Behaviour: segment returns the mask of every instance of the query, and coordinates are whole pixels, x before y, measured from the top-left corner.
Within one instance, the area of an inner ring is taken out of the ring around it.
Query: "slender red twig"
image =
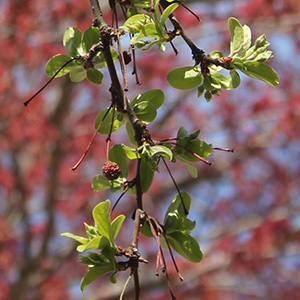
[[[112,107],[113,107],[112,104],[110,106],[103,117],[103,118],[99,124],[92,137],[85,151],[78,161],[71,169],[73,171],[75,171],[77,169],[84,159],[90,148],[100,128],[102,124],[109,112]]]

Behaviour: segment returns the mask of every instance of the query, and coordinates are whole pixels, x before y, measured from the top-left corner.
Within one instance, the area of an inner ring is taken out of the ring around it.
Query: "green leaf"
[[[128,120],[126,123],[126,127],[127,135],[129,140],[132,144],[137,146],[137,142],[135,140],[135,133],[133,128],[130,122]]]
[[[177,139],[182,139],[180,138],[188,137],[189,135],[186,129],[182,126],[181,126],[178,131],[177,135]]]
[[[182,90],[192,89],[195,88],[201,84],[203,78],[201,72],[201,70],[196,66],[192,66],[188,67],[184,67],[176,69],[173,70],[169,72],[167,76],[167,80],[172,87]]]
[[[111,224],[114,238],[115,240],[118,235],[122,225],[125,219],[125,216],[124,215],[120,215],[118,216],[113,220]]]
[[[64,34],[63,40],[63,44],[67,52],[71,57],[75,57],[79,55],[83,55],[84,54],[82,50],[81,48],[80,50],[81,44],[82,33],[79,29],[72,27],[67,27],[67,28]]]
[[[82,36],[82,40],[81,40],[83,52],[88,53],[91,47],[99,42],[100,34],[99,28],[95,27],[88,27],[90,28],[86,29]]]
[[[233,89],[237,88],[240,84],[240,77],[238,73],[234,70],[230,70],[230,72],[228,76],[229,80],[229,87]]]
[[[80,236],[67,232],[63,233],[60,235],[63,236],[71,238],[77,241],[82,244],[87,244],[89,240],[90,239],[88,239],[84,237]]]
[[[173,153],[175,156],[175,158],[180,160],[187,161],[195,162],[200,160],[194,154],[194,153],[202,157],[203,158],[207,158],[213,151],[211,148],[211,146],[202,141],[197,138],[194,136],[198,136],[199,132],[197,131],[189,135],[187,131],[182,127],[178,130],[177,136],[177,140],[176,145],[173,149]]]
[[[188,260],[192,262],[196,263],[200,262],[203,256],[199,246],[196,240],[188,234],[185,234],[181,232],[173,232],[171,233],[166,235],[167,238],[171,246],[175,251]]]
[[[151,23],[153,23],[153,20],[148,16],[144,14],[136,14],[127,19],[123,26],[120,27],[129,32],[132,34],[136,34],[140,32],[146,24]]]
[[[229,27],[231,36],[230,48],[230,52],[229,56],[231,57],[234,53],[238,52],[242,47],[244,43],[244,31],[242,26],[236,18],[230,17],[228,20]]]
[[[169,16],[178,6],[178,4],[174,3],[170,5],[165,9],[164,10],[161,16],[160,25],[163,26],[164,26],[164,24],[166,20]]]
[[[121,184],[127,179],[120,177],[114,180],[110,180],[110,191],[113,193],[118,192],[121,188],[122,190],[123,185]]]
[[[102,134],[109,134],[111,128],[111,124],[113,115],[113,110],[115,110],[114,117],[113,125],[112,128],[112,132],[116,131],[118,128],[124,124],[124,120],[122,116],[120,117],[118,112],[116,108],[111,108],[104,120],[103,119],[103,118],[105,115],[108,109],[107,107],[106,109],[102,110],[97,116],[95,122],[95,129],[98,128],[100,122],[103,121],[101,126],[100,127],[99,132]]]
[[[109,242],[107,238],[103,236],[97,236],[91,240],[86,244],[77,246],[77,250],[78,252],[82,252],[89,249],[101,249],[101,250],[106,247],[109,247]]]
[[[267,65],[263,63],[252,61],[248,61],[244,63],[244,69],[240,71],[253,78],[261,80],[273,86],[277,86],[279,83],[279,78],[277,74],[272,68]]]
[[[97,192],[102,191],[109,188],[110,186],[109,180],[105,177],[102,175],[97,175],[99,176],[95,176],[92,181],[92,186],[93,190]]]
[[[102,82],[102,78],[103,80],[104,75],[103,73],[94,68],[92,68],[87,70],[87,76],[88,80],[92,82],[97,84],[101,84]]]
[[[149,189],[152,183],[154,175],[154,171],[144,157],[143,156],[141,160],[140,171],[140,177],[142,189],[142,190],[145,194]]]
[[[64,65],[67,64],[56,76],[56,78],[60,77],[70,72],[70,71],[79,69],[80,70],[82,66],[82,62],[78,60],[69,61],[73,58],[68,55],[59,54],[54,56],[47,62],[46,69],[46,71],[49,77],[53,77],[58,70]]]
[[[181,192],[180,195],[178,194],[174,197],[168,209],[165,218],[165,222],[169,213],[173,213],[177,212],[180,216],[186,217],[184,209],[182,204],[182,200],[181,200],[182,198],[186,209],[189,211],[191,203],[191,199],[188,193],[184,192]],[[181,194],[181,198],[180,196]]]
[[[156,109],[151,103],[147,101],[145,101],[141,102],[135,103],[137,104],[133,106],[133,109],[137,117],[143,122],[148,123],[152,122],[155,118],[157,114]]]
[[[116,277],[117,271],[115,271],[110,277],[110,282],[114,284],[117,282]]]
[[[160,145],[155,145],[150,147],[150,151],[151,157],[160,155],[165,157],[169,160],[171,161],[173,156],[173,154],[171,150],[167,147]]]
[[[119,165],[121,172],[120,176],[124,178],[127,178],[128,176],[128,168],[126,151],[124,149],[122,145],[118,144],[116,144],[111,147],[109,151],[109,160],[115,162]]]
[[[114,268],[112,264],[110,263],[105,262],[101,262],[100,265],[89,270],[84,276],[81,281],[81,285],[80,286],[82,292],[90,283],[91,283],[98,278],[105,274],[109,272],[114,271]]]
[[[107,67],[106,60],[105,62],[104,56],[102,52],[101,52],[97,54],[94,59],[94,67],[95,69],[99,69]],[[118,53],[115,49],[111,48],[110,50],[112,55],[113,61],[116,61],[118,58]]]
[[[140,102],[147,102],[151,103],[157,110],[163,103],[164,99],[164,94],[161,90],[157,89],[151,89],[153,90],[149,90],[141,94],[140,94],[132,100],[131,104],[133,106]]]
[[[110,209],[110,202],[111,201],[107,200],[103,202],[101,202],[95,206],[92,213],[99,234],[105,237],[110,241],[111,245],[114,245],[114,237],[111,225],[109,209]]]
[[[242,53],[240,50],[240,55],[242,55],[250,48],[251,44],[251,30],[249,26],[245,25],[243,25],[244,40],[243,45],[241,51],[242,49]]]
[[[126,152],[127,157],[132,160],[135,159],[137,159],[141,157],[136,148],[131,148],[125,145],[126,144],[121,144],[122,147]]]
[[[187,161],[183,160],[185,159],[180,159],[180,161],[182,161],[186,166],[190,174],[193,178],[197,178],[198,176],[198,170],[192,165]]]
[[[71,71],[70,72],[69,77],[70,75],[70,80],[73,82],[79,82],[86,78],[86,71],[82,66],[81,68],[77,70]]]

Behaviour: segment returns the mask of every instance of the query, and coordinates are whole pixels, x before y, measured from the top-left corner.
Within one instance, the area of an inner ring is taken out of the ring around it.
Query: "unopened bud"
[[[255,42],[255,48],[257,49],[264,46],[266,42],[266,36],[267,35],[263,34],[257,38]]]

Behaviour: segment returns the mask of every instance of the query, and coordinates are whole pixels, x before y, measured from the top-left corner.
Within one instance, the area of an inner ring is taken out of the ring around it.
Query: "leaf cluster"
[[[67,54],[58,54],[54,56],[47,62],[46,69],[47,74],[51,77],[60,77],[69,73],[70,80],[74,82],[79,82],[86,78],[90,81],[97,84],[101,84],[104,74],[98,70],[107,66],[103,55],[99,49],[95,48],[96,54],[91,61],[87,59],[93,46],[97,45],[101,48],[99,44],[100,32],[98,27],[90,27],[82,33],[79,29],[72,27],[68,27],[64,33],[63,44],[66,50]],[[112,55],[114,60],[116,60],[118,56],[117,52],[112,48]],[[62,66],[66,66],[65,67],[61,69]]]
[[[270,45],[266,40],[266,36],[262,35],[256,39],[255,43],[251,47],[251,29],[246,25],[241,25],[237,19],[230,17],[228,22],[231,35],[230,48],[230,55],[224,56],[220,51],[213,51],[207,56],[213,61],[208,67],[209,73],[203,74],[200,66],[190,66],[178,68],[170,71],[167,77],[169,84],[175,88],[183,90],[188,89],[198,88],[198,98],[203,94],[205,98],[208,102],[212,99],[212,95],[218,95],[222,89],[230,90],[237,88],[240,84],[240,77],[237,71],[238,70],[251,77],[265,82],[273,86],[278,85],[279,81],[278,75],[272,68],[265,64],[272,56],[272,51],[265,49]],[[226,76],[221,73],[225,67],[230,73]]]
[[[74,239],[81,244],[77,247],[77,251],[81,252],[92,249],[97,249],[100,253],[88,252],[87,255],[80,257],[80,262],[88,265],[88,270],[82,279],[81,284],[81,289],[82,291],[93,281],[106,273],[113,272],[110,278],[112,284],[116,282],[115,274],[119,271],[115,257],[118,253],[118,249],[115,243],[115,239],[117,238],[125,217],[124,215],[118,215],[112,222],[110,219],[110,201],[107,200],[100,203],[94,208],[92,213],[95,224],[94,226],[84,223],[87,237],[80,236],[66,232],[61,235]]]

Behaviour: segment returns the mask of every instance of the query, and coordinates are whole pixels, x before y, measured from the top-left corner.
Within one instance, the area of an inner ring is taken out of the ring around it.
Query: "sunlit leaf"
[[[63,236],[71,238],[82,244],[87,244],[89,240],[90,239],[88,239],[84,237],[80,236],[67,232],[63,233],[60,235]]]
[[[99,234],[105,237],[110,241],[113,246],[114,244],[114,237],[111,225],[110,214],[109,210],[110,208],[110,202],[111,201],[108,200],[101,202],[97,205],[94,208],[92,214],[98,230]]]
[[[88,27],[90,28],[86,29],[82,36],[82,40],[81,42],[82,44],[82,48],[85,53],[88,53],[91,47],[99,42],[100,33],[99,28],[95,27]]]
[[[68,54],[72,57],[76,57],[76,56],[84,54],[82,50],[81,48],[80,50],[81,43],[82,33],[79,29],[72,27],[67,27],[67,28],[64,34],[63,40],[63,44]]]
[[[229,56],[232,56],[234,53],[239,51],[242,47],[244,43],[244,31],[242,26],[236,18],[230,17],[228,20],[229,27],[231,36],[230,48],[230,52]]]
[[[119,232],[124,221],[125,217],[124,215],[118,215],[112,222],[111,224],[114,238],[115,240],[117,236],[118,236]]]
[[[58,70],[64,65],[67,64],[56,76],[56,77],[60,77],[70,72],[70,71],[79,70],[82,68],[82,62],[78,60],[75,60],[71,61],[72,59],[73,58],[68,55],[59,54],[54,56],[47,62],[46,69],[46,71],[49,77],[53,77]]]
[[[273,86],[277,86],[279,83],[279,78],[277,74],[272,68],[267,65],[263,63],[253,61],[245,62],[244,65],[245,68],[241,71],[253,78],[258,79],[264,81]]]
[[[96,267],[95,267],[89,270],[84,276],[81,281],[81,285],[80,286],[82,291],[91,283],[98,278],[105,274],[109,272],[114,271],[114,268],[112,264],[111,263],[103,262],[99,264],[101,265]]]
[[[200,85],[203,79],[201,72],[201,70],[196,66],[192,66],[190,67],[184,67],[172,70],[172,71],[168,73],[167,78],[168,81],[171,86],[178,89],[182,90],[191,89],[195,88]]]

